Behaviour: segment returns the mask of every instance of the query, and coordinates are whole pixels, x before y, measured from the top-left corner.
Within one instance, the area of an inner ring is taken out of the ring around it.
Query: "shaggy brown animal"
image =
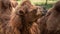
[[[9,20],[10,20],[10,16],[13,8],[12,9],[11,1],[9,0],[0,0],[0,34],[6,34],[5,30],[6,32],[6,26]]]
[[[39,10],[39,8],[31,4],[29,0],[26,0],[22,2],[23,3],[16,8],[15,12],[12,12],[12,15],[11,15],[11,20],[10,19],[9,26],[11,26],[14,29],[14,31],[17,31],[17,32],[15,32],[17,34],[18,31],[18,34],[40,34],[40,30],[39,30],[39,27],[38,24],[36,22],[37,19],[40,18],[42,14],[41,12],[44,9],[40,8],[40,10]],[[40,10],[42,10],[40,11]]]
[[[40,30],[41,34],[60,34],[60,1],[59,1],[56,3],[55,4],[51,9],[50,8],[46,15],[39,20],[40,24]]]

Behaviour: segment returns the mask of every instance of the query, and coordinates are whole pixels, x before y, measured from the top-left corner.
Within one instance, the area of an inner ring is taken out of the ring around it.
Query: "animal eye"
[[[33,11],[37,11],[35,8]]]
[[[37,11],[37,9],[33,9],[35,10],[31,11],[35,14]]]

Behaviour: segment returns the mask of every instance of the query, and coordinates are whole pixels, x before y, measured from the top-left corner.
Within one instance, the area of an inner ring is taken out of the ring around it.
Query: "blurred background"
[[[30,0],[32,4],[39,6],[43,6],[47,9],[51,8],[55,2],[59,1],[57,0]],[[17,0],[18,3],[22,2],[20,1],[22,0]]]

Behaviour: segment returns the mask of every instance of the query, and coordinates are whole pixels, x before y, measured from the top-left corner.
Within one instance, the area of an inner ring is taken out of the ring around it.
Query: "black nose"
[[[43,16],[46,15],[47,11],[48,10],[43,10],[42,14]]]

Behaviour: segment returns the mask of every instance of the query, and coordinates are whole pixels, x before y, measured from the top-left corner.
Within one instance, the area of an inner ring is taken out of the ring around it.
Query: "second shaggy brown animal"
[[[59,1],[56,3],[55,4],[51,9],[50,8],[46,15],[41,18],[39,22],[40,22],[40,30],[41,34],[60,34],[60,1]]]

